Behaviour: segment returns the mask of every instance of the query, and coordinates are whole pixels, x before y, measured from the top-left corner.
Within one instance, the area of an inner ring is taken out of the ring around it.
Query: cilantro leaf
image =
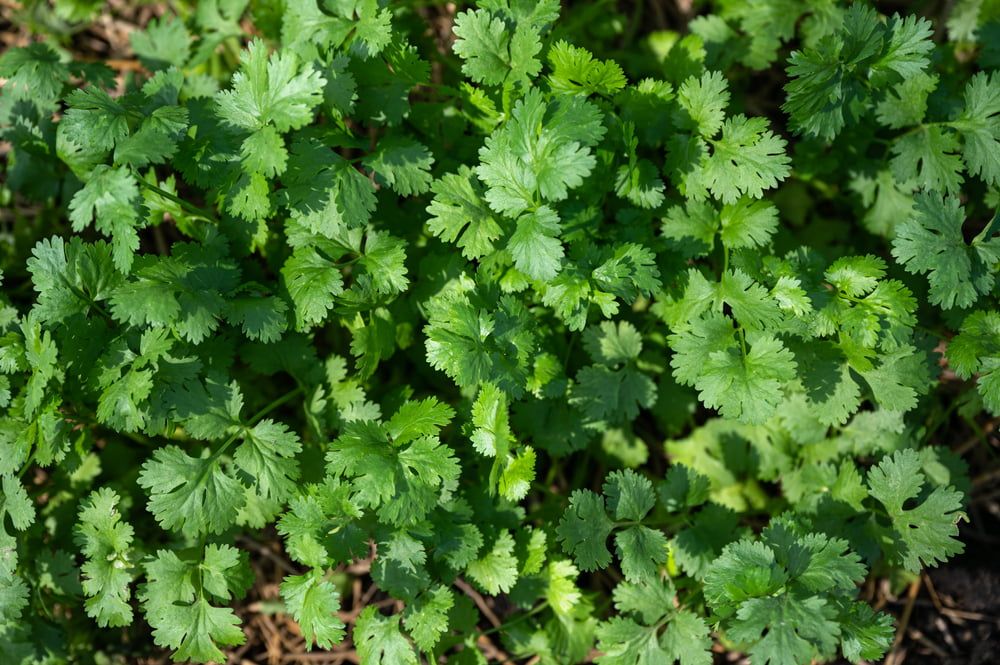
[[[201,562],[187,562],[172,552],[161,549],[146,566],[147,581],[140,596],[157,645],[175,649],[175,659],[199,662],[224,661],[225,657],[219,647],[229,647],[243,644],[245,636],[239,626],[239,620],[230,608],[213,606],[210,601],[213,597],[223,601],[242,595],[248,585],[246,557],[232,547],[208,545]],[[202,579],[199,585],[195,585],[196,574]]]
[[[601,496],[587,490],[575,490],[570,497],[570,505],[560,521],[557,532],[565,550],[573,555],[574,559],[582,570],[591,571],[607,567],[611,561],[611,552],[607,549],[606,540],[615,526],[608,517],[605,508],[604,500]]]
[[[840,28],[836,33],[812,46],[791,54],[787,71],[790,79],[785,88],[787,96],[783,109],[791,115],[793,128],[800,132],[830,140],[839,134],[849,122],[857,122],[862,113],[871,108],[871,98],[879,98],[891,86],[921,73],[929,63],[928,54],[933,49],[931,23],[922,18],[893,16],[883,23],[875,10],[864,5],[856,4],[847,9]]]
[[[965,107],[961,115],[953,124],[963,138],[963,159],[970,173],[981,177],[987,184],[995,186],[1000,183],[1000,160],[997,156],[1000,145],[1000,78],[981,72],[972,77],[967,86],[964,95]]]
[[[603,61],[595,59],[591,53],[584,49],[574,46],[561,39],[551,46],[547,55],[552,71],[548,79],[553,89],[562,92],[583,92],[587,94],[598,94],[604,96],[611,96],[622,90],[628,82],[619,65],[613,61]]]
[[[596,160],[590,149],[599,142],[605,133],[601,111],[593,104],[578,96],[562,96],[548,103],[538,89],[531,89],[513,108],[510,120],[487,138],[479,153],[481,163],[476,169],[478,176],[488,187],[486,198],[492,209],[513,218],[525,211],[536,209],[540,199],[553,202],[564,200],[568,195],[569,190],[580,186],[596,165]]]
[[[712,149],[704,154],[691,172],[683,179],[687,195],[697,200],[709,193],[724,203],[734,203],[743,195],[759,199],[766,189],[774,188],[791,173],[790,160],[785,153],[785,140],[768,129],[767,120],[736,115],[722,123],[722,133],[720,138],[707,140]]]
[[[711,566],[705,578],[705,597],[721,620],[729,637],[748,646],[751,656],[763,663],[791,665],[817,658],[827,659],[835,655],[839,642],[841,617],[855,616],[854,588],[866,573],[858,556],[848,551],[846,542],[818,534],[798,535],[780,520],[775,520],[764,532],[760,541],[745,539],[729,545]],[[880,618],[871,636],[868,652],[879,658],[889,646],[893,634],[891,624]],[[855,648],[856,644],[846,639],[848,652]]]
[[[431,650],[439,641],[448,629],[449,623],[448,615],[454,606],[455,601],[453,593],[447,586],[437,586],[420,598],[417,603],[408,606],[403,617],[403,623],[414,642],[419,648],[425,651]]]
[[[124,167],[113,168],[105,165],[97,166],[84,185],[74,196],[70,204],[70,217],[75,231],[80,232],[93,221],[96,229],[112,239],[112,253],[115,266],[120,271],[127,274],[132,266],[133,257],[139,246],[138,229],[143,224],[137,212],[138,196],[138,183],[132,174]]]
[[[43,42],[35,42],[24,47],[10,48],[0,58],[0,75],[7,80],[3,91],[17,99],[36,99],[42,104],[50,103],[59,97],[65,84],[69,81],[70,73],[69,69],[52,46]]]
[[[509,592],[518,579],[517,558],[514,553],[514,540],[509,531],[503,530],[497,537],[492,547],[476,560],[470,562],[466,567],[466,571],[469,576],[478,586],[491,595]]]
[[[121,275],[114,269],[111,247],[102,241],[91,244],[84,243],[77,237],[71,238],[68,243],[58,236],[38,241],[27,264],[38,298],[35,308],[42,320],[50,323],[59,322],[78,314],[85,314],[100,307],[100,303],[109,299],[121,282]]]
[[[495,383],[498,387],[516,397],[521,395],[528,377],[529,359],[535,343],[527,311],[520,301],[505,295],[495,300],[476,293],[468,283],[463,288],[445,291],[432,298],[428,305],[428,322],[425,328],[427,358],[432,367],[442,370],[462,387],[471,387],[487,382]]]
[[[235,523],[238,510],[242,507],[244,501],[243,486],[225,471],[217,455],[200,458],[191,457],[174,444],[154,451],[152,458],[143,465],[138,482],[151,495],[147,507],[164,529],[177,530],[191,536],[210,533],[220,533]]]
[[[17,477],[5,474],[0,477],[0,490],[2,490],[2,503],[0,503],[0,509],[5,515],[10,517],[11,522],[16,530],[23,531],[35,522],[35,507],[24,486]]]
[[[329,649],[342,640],[345,634],[344,625],[336,614],[340,607],[339,595],[331,582],[323,579],[319,570],[301,575],[290,575],[285,577],[279,589],[289,611],[301,629],[308,649],[312,649],[314,645],[324,649]]]
[[[130,524],[124,522],[118,508],[120,497],[110,488],[101,488],[92,493],[81,506],[75,537],[87,561],[82,565],[83,589],[88,596],[85,606],[88,615],[96,619],[100,627],[131,625],[133,613],[129,600],[131,596],[129,585],[132,580],[132,544],[134,532]]]
[[[430,400],[413,407],[404,406],[387,425],[372,421],[358,421],[347,423],[341,435],[333,442],[327,455],[328,471],[331,476],[351,478],[357,492],[356,499],[359,505],[377,509],[380,518],[393,525],[403,525],[421,520],[431,511],[442,495],[458,478],[459,468],[451,449],[440,443],[436,435],[441,416],[446,423],[453,412]],[[423,426],[412,424],[419,419],[431,425],[428,434],[418,434]],[[403,420],[410,422],[403,427]]]
[[[725,119],[725,110],[729,103],[730,95],[727,83],[721,72],[705,72],[700,78],[690,77],[677,89],[677,100],[684,113],[679,120],[683,129],[693,129],[706,138],[713,138],[722,127]]]
[[[367,663],[374,665],[417,665],[418,661],[417,656],[410,644],[399,630],[400,616],[383,617],[375,606],[369,605],[358,616],[353,633],[354,641],[360,657]]]
[[[950,364],[960,378],[967,379],[978,373],[977,388],[988,409],[994,413],[1000,412],[1000,370],[1000,313],[993,311],[977,311],[969,315],[962,323],[959,334],[954,337],[947,348],[946,355]]]
[[[560,230],[558,215],[550,207],[542,205],[536,210],[523,214],[518,218],[516,229],[509,239],[507,247],[513,257],[515,266],[530,278],[545,281],[551,280],[558,274],[564,254],[563,248],[557,237]]]
[[[307,247],[296,251],[286,262],[282,269],[282,274],[295,307],[296,327],[302,331],[323,322],[334,305],[336,296],[343,292],[343,279],[339,266],[322,255],[316,248]]]
[[[286,426],[267,419],[259,422],[252,428],[244,430],[243,443],[234,451],[233,459],[237,467],[252,479],[254,490],[261,496],[281,503],[294,492],[299,474],[299,468],[294,456],[302,450],[297,434],[288,431]]]
[[[241,62],[241,69],[233,76],[232,89],[218,93],[216,100],[219,115],[229,124],[248,131],[254,131],[271,124],[280,132],[297,129],[309,123],[313,117],[313,108],[321,102],[325,79],[308,63],[301,67],[295,56],[286,51],[279,51],[268,56],[266,44],[259,38],[249,43]]]
[[[525,447],[519,451],[513,451],[514,439],[509,423],[508,399],[505,393],[492,384],[484,384],[476,398],[472,408],[472,424],[475,428],[471,436],[473,444],[478,453],[494,458],[490,474],[490,492],[499,490],[501,495],[512,501],[518,501],[524,498],[535,475],[535,453],[531,447]]]
[[[906,449],[887,457],[869,471],[868,482],[870,495],[882,504],[892,523],[888,536],[887,551],[891,559],[900,563],[909,571],[918,572],[923,566],[932,565],[964,550],[964,545],[956,539],[958,532],[957,522],[965,517],[961,509],[963,500],[962,493],[950,487],[936,487],[912,509],[903,505],[920,497],[925,477],[921,470],[920,459],[915,451]]]
[[[775,337],[765,334],[747,337],[746,342],[737,343],[731,321],[722,315],[710,314],[695,321],[691,329],[671,335],[671,345],[675,352],[671,362],[675,376],[679,382],[695,387],[706,406],[718,409],[723,416],[751,423],[761,423],[773,415],[782,399],[784,386],[796,377],[796,364],[793,354]]]
[[[597,328],[591,328],[585,334],[585,344],[595,364],[583,368],[577,375],[577,382],[570,400],[583,411],[590,423],[631,421],[638,415],[639,407],[650,407],[656,399],[656,387],[652,380],[636,367],[636,362],[642,349],[641,337],[636,329],[626,321],[622,321],[616,326],[613,322],[605,321]]]
[[[435,160],[427,148],[414,140],[400,136],[394,137],[390,136],[381,140],[376,151],[364,158],[363,163],[374,171],[379,181],[387,184],[403,197],[426,192],[431,182],[430,168]]]
[[[893,256],[912,273],[927,273],[930,286],[930,302],[946,309],[956,307],[965,308],[975,303],[979,296],[989,293],[994,283],[994,266],[1000,259],[1000,240],[993,238],[984,239],[978,238],[970,245],[966,243],[962,231],[966,213],[956,197],[921,192],[915,196],[915,210],[911,217],[898,225],[893,243]]]
[[[539,30],[529,24],[519,22],[512,28],[501,18],[484,9],[477,9],[458,13],[455,17],[453,31],[457,38],[453,47],[456,54],[464,60],[462,67],[464,73],[478,83],[489,85],[500,85],[507,81],[527,84],[539,72],[542,66],[537,57],[541,49]]]
[[[446,174],[434,182],[430,187],[435,196],[427,210],[429,216],[428,231],[445,241],[455,243],[467,259],[478,259],[495,251],[495,241],[502,235],[502,229],[492,212],[483,199],[484,189],[469,167],[462,165],[456,173]]]

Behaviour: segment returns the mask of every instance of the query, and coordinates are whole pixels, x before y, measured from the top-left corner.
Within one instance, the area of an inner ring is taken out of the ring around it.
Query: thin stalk
[[[217,222],[213,214],[209,211],[194,205],[170,192],[163,189],[158,186],[148,182],[141,178],[137,179],[142,186],[158,195],[171,201],[179,205],[190,213],[200,218],[213,224]]]
[[[542,603],[526,613],[519,615],[514,619],[492,628],[485,631],[481,631],[482,636],[489,635],[500,631],[523,622],[529,618],[541,612],[548,607],[548,601],[543,601]]]

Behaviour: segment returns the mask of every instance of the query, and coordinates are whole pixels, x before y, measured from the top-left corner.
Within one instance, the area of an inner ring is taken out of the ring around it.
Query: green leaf
[[[961,159],[958,154],[959,144],[957,135],[938,125],[921,125],[896,140],[892,147],[893,156],[890,164],[893,176],[899,183],[913,183],[925,189],[953,194],[957,192],[963,180]]]
[[[537,56],[541,49],[538,30],[530,25],[519,22],[512,28],[501,18],[484,9],[477,9],[458,13],[455,17],[453,31],[457,38],[453,47],[455,53],[463,59],[462,71],[475,82],[490,85],[500,85],[507,81],[526,84],[539,73],[541,66]]]
[[[719,215],[721,242],[730,249],[741,249],[767,246],[778,227],[778,210],[771,202],[744,197],[735,203],[723,207]]]
[[[221,118],[231,125],[252,132],[271,124],[280,132],[299,129],[313,120],[313,108],[321,102],[325,79],[308,63],[300,67],[296,57],[288,51],[278,51],[268,56],[266,43],[258,38],[249,43],[243,55],[240,69],[233,77],[231,90],[221,92],[216,95],[217,110]]]
[[[428,302],[428,322],[424,330],[426,335],[426,357],[431,366],[443,371],[461,387],[468,388],[491,382],[515,398],[522,394],[528,377],[529,360],[535,347],[535,336],[528,312],[520,301],[509,296],[503,296],[496,300],[482,297],[472,289],[470,284],[467,288],[443,291]]]
[[[607,508],[617,521],[641,521],[655,504],[655,496],[652,484],[648,479],[631,470],[624,470],[610,473],[605,480],[602,490],[607,500]]]
[[[493,459],[490,475],[490,493],[498,492],[511,501],[518,501],[524,498],[535,475],[535,453],[531,447],[525,447],[519,451],[513,451],[515,440],[509,424],[508,400],[505,393],[492,384],[484,384],[477,396],[472,408],[471,418],[474,429],[470,437],[477,452]]]
[[[529,446],[525,446],[514,454],[509,456],[499,472],[499,477],[497,481],[497,488],[501,496],[511,501],[517,502],[525,498],[535,478],[536,455],[534,449]]]
[[[587,572],[605,568],[611,563],[611,554],[607,547],[607,539],[614,527],[613,523],[607,516],[603,497],[587,490],[574,490],[570,497],[570,504],[559,523],[557,533],[565,551],[571,554],[581,569]]]
[[[415,603],[408,605],[403,617],[403,623],[416,645],[423,651],[430,652],[448,630],[449,624],[448,616],[454,605],[454,594],[448,587],[438,586],[424,595]]]
[[[483,199],[484,189],[469,167],[462,165],[456,173],[446,174],[431,184],[431,191],[436,195],[426,211],[430,216],[427,229],[434,235],[447,242],[455,243],[467,259],[478,259],[495,251],[495,241],[501,237],[502,230],[493,213]]]
[[[75,236],[67,242],[57,236],[39,241],[32,250],[32,257],[27,260],[27,267],[32,276],[32,285],[38,294],[35,309],[42,321],[53,323],[61,322],[77,314],[85,314],[100,307],[99,303],[109,299],[122,280],[121,275],[114,268],[111,246],[102,241],[88,245]]]
[[[223,600],[242,594],[246,587],[246,559],[230,546],[212,546],[206,548],[204,561],[193,564],[182,560],[171,551],[159,550],[152,561],[146,565],[147,582],[140,596],[157,645],[174,649],[174,659],[203,663],[224,661],[225,657],[219,647],[231,647],[244,643],[245,636],[239,626],[239,620],[230,608],[213,606],[206,593]],[[200,589],[194,585],[195,576],[200,573],[210,581],[201,583]]]
[[[694,130],[705,138],[713,138],[722,127],[730,97],[727,81],[721,72],[705,71],[700,78],[690,77],[677,89],[677,100],[684,113],[680,119],[681,128]]]
[[[626,580],[633,581],[655,578],[658,573],[658,568],[667,562],[668,556],[668,540],[661,531],[652,529],[641,525],[629,527],[618,532],[615,537],[616,553],[620,559],[622,572]]]
[[[749,423],[762,423],[773,415],[783,397],[783,387],[795,378],[796,363],[793,356],[777,338],[765,334],[746,340],[745,347],[735,341],[731,321],[722,315],[711,314],[695,321],[691,329],[671,335],[671,345],[676,353],[671,362],[678,381],[696,388],[703,403],[710,408],[717,408],[724,417],[737,419]]]
[[[603,61],[595,59],[589,51],[574,46],[561,39],[550,47],[547,56],[552,72],[548,79],[553,89],[562,92],[582,92],[586,94],[598,94],[604,96],[611,96],[622,90],[627,84],[626,78],[618,64],[611,60]]]
[[[603,665],[645,665],[655,663],[672,663],[660,645],[657,636],[657,629],[643,626],[630,619],[615,617],[600,625],[597,632],[598,647],[602,653],[595,661]]]
[[[700,505],[708,499],[710,485],[708,478],[694,470],[682,464],[674,463],[668,470],[664,480],[658,487],[659,498],[665,508],[671,512],[675,512]]]
[[[681,569],[697,579],[703,578],[713,561],[719,556],[726,545],[738,539],[742,533],[737,514],[729,509],[713,503],[709,503],[694,516],[691,526],[678,532],[671,543],[672,553]]]
[[[418,521],[424,518],[456,480],[459,474],[459,466],[450,448],[440,443],[435,434],[417,435],[421,428],[429,427],[428,431],[436,431],[450,416],[451,410],[430,399],[418,407],[404,405],[387,426],[374,421],[356,421],[346,424],[340,436],[331,445],[327,454],[328,472],[334,477],[353,478],[357,501],[359,505],[378,509],[380,518],[390,524],[401,525]]]
[[[320,571],[316,570],[302,575],[290,575],[285,577],[280,588],[281,594],[288,610],[299,625],[306,642],[307,650],[316,646],[322,649],[330,649],[344,639],[345,627],[337,615],[340,608],[339,595],[332,583],[324,579]]]
[[[970,79],[964,94],[965,107],[961,115],[953,125],[963,137],[963,159],[970,173],[983,179],[988,185],[995,186],[1000,184],[1000,117],[1000,78],[995,74],[989,75],[985,72],[979,72]]]
[[[199,458],[191,457],[174,444],[154,451],[152,458],[143,464],[138,482],[149,494],[148,509],[164,529],[179,531],[190,536],[212,533],[221,533],[235,523],[237,514],[244,501],[243,487],[239,482],[227,474],[217,456]]]
[[[892,249],[893,256],[910,272],[916,274],[927,273],[930,286],[930,302],[945,309],[970,307],[982,295],[988,294],[994,286],[994,267],[1000,260],[1000,240],[991,237],[983,241],[977,239],[970,245],[965,242],[962,230],[965,219],[965,212],[957,197],[928,193],[920,193],[915,196],[915,209],[911,217],[897,226]]]
[[[285,189],[280,192],[282,200],[289,208],[293,219],[299,221],[313,234],[329,238],[338,238],[347,229],[362,227],[368,222],[376,204],[375,189],[372,181],[330,147],[320,132],[302,132],[295,135],[291,145],[288,168],[282,179]]]
[[[752,598],[742,606],[736,622],[728,633],[735,640],[755,644],[749,649],[754,661],[763,665],[796,665],[829,654],[836,642],[836,635],[840,632],[832,612],[822,598],[795,599],[787,594],[776,598]]]
[[[705,620],[688,610],[683,610],[676,613],[671,620],[666,630],[661,636],[660,643],[667,657],[674,660],[681,665],[709,665],[713,659],[711,648],[712,642],[710,635],[710,630]]]
[[[960,378],[967,379],[978,373],[977,388],[987,408],[994,414],[1000,413],[1000,362],[1000,313],[993,311],[979,311],[971,314],[963,321],[959,334],[952,339],[947,348],[946,355],[952,368]]]
[[[687,195],[696,199],[703,198],[706,192],[725,203],[733,203],[745,195],[755,199],[760,198],[765,190],[775,187],[790,174],[790,159],[785,153],[786,141],[769,130],[766,119],[758,117],[748,118],[742,115],[736,115],[723,122],[721,136],[717,139],[710,139],[711,153],[704,156],[691,175],[685,179]]]
[[[85,603],[86,613],[104,627],[118,627],[130,625],[134,615],[130,603],[131,592],[129,585],[132,580],[132,552],[133,530],[130,524],[124,522],[118,508],[120,497],[110,488],[101,488],[91,493],[81,505],[75,533],[75,538],[86,560],[81,569],[83,590],[88,597]]]
[[[244,139],[240,147],[241,162],[245,172],[252,174],[261,174],[269,179],[284,173],[287,167],[288,155],[283,139],[274,127],[267,125],[256,130]]]
[[[518,577],[518,562],[514,552],[514,540],[509,531],[504,530],[499,533],[491,549],[477,559],[469,563],[466,567],[466,573],[478,586],[491,595],[509,592],[516,582]]]
[[[183,67],[190,55],[191,36],[183,22],[173,17],[165,17],[161,19],[153,19],[141,30],[136,30],[130,33],[129,37],[133,50],[140,59],[144,66],[151,70],[167,69],[172,66]]]
[[[2,494],[0,505],[0,511],[10,517],[12,524],[17,531],[24,531],[35,522],[35,506],[19,479],[10,475],[1,475],[0,480],[0,490]]]
[[[138,197],[138,182],[126,167],[113,168],[105,165],[96,167],[81,189],[74,195],[69,207],[69,216],[75,232],[81,232],[93,221],[97,230],[112,239],[112,253],[114,265],[120,271],[127,274],[131,268],[134,255],[139,248],[138,228],[142,225],[137,211]]]
[[[434,158],[426,147],[414,140],[400,136],[390,136],[382,139],[379,143],[376,151],[364,158],[363,163],[374,171],[379,181],[389,186],[401,196],[409,196],[426,192],[429,188],[432,180],[430,169],[434,162]]]
[[[793,128],[797,131],[830,141],[848,125],[858,121],[862,113],[870,108],[872,98],[879,99],[893,86],[920,75],[929,63],[928,55],[933,48],[931,23],[925,19],[914,16],[901,17],[897,14],[883,22],[873,8],[856,3],[848,8],[836,32],[828,37],[791,54],[787,71],[790,80],[785,87],[787,96],[783,108],[791,116]]]
[[[590,149],[599,142],[605,133],[601,111],[593,104],[578,96],[562,96],[548,103],[537,89],[531,89],[513,108],[510,120],[488,137],[479,152],[481,162],[475,171],[487,187],[486,199],[493,210],[513,218],[528,210],[537,209],[540,200],[556,202],[566,199],[570,190],[580,186],[596,165],[596,160]]]
[[[651,407],[656,398],[656,387],[652,380],[635,366],[642,348],[641,337],[633,325],[623,320],[617,326],[612,322],[605,321],[600,324],[599,330],[592,328],[585,333],[585,346],[596,364],[583,368],[577,375],[577,383],[571,397],[571,402],[580,407],[590,423],[630,421],[638,415],[639,407]]]
[[[928,493],[922,493],[925,477],[921,470],[921,461],[915,450],[906,449],[885,458],[868,472],[869,493],[882,504],[893,525],[887,532],[888,539],[884,546],[891,561],[900,563],[906,570],[916,573],[924,566],[932,566],[964,550],[964,546],[958,539],[958,521],[965,518],[962,493],[950,487],[936,487]]]
[[[306,247],[298,250],[287,260],[282,268],[282,274],[294,305],[296,320],[296,327],[301,330],[306,330],[324,321],[333,307],[337,296],[343,292],[343,278],[338,265],[324,257],[314,247]]]
[[[895,627],[891,616],[876,612],[864,602],[850,603],[848,612],[840,616],[841,649],[845,657],[852,661],[865,660],[876,660],[889,650],[895,636]]]
[[[547,206],[541,206],[537,210],[522,215],[517,221],[517,226],[508,243],[508,249],[513,257],[515,266],[530,278],[545,281],[551,280],[558,274],[564,253],[563,248],[557,236],[560,230],[559,218],[555,212]]]
[[[56,50],[45,42],[35,42],[24,47],[10,48],[0,57],[0,75],[7,80],[4,89],[5,95],[9,94],[15,99],[36,99],[42,104],[48,104],[60,97],[64,85],[69,81],[70,71]]]
[[[375,665],[417,665],[418,659],[414,649],[399,630],[399,615],[383,617],[375,606],[369,605],[359,615],[356,622],[353,635],[358,654],[363,662]]]
[[[237,467],[252,479],[254,489],[259,496],[278,502],[283,502],[296,491],[299,468],[295,458],[302,448],[297,435],[288,431],[286,426],[267,419],[259,422],[252,428],[245,431],[243,443],[234,451],[233,459]]]
[[[20,326],[24,341],[23,353],[31,372],[25,388],[24,413],[26,417],[33,417],[42,405],[47,387],[56,376],[58,356],[58,350],[50,332],[42,329],[41,322],[33,312],[25,316]]]
[[[848,551],[846,542],[819,534],[799,535],[780,519],[775,519],[756,542],[747,538],[728,545],[717,560],[712,563],[705,578],[704,595],[729,638],[747,647],[755,662],[792,665],[818,658],[829,659],[836,654],[842,622],[850,621],[856,612],[852,599],[866,571],[858,556]],[[880,658],[891,641],[888,617],[873,617],[876,627],[865,650],[873,658]],[[847,653],[856,648],[857,643],[848,638],[845,642]]]

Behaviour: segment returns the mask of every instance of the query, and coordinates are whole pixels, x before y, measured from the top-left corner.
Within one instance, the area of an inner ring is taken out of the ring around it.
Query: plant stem
[[[543,601],[543,602],[528,612],[520,615],[512,620],[490,629],[481,632],[482,635],[489,635],[508,628],[511,626],[516,625],[539,613],[548,607],[548,601]]]
[[[186,210],[204,220],[213,223],[218,223],[213,214],[209,211],[194,205],[170,192],[163,189],[141,178],[137,179],[142,186],[162,197],[167,199],[179,205]]]

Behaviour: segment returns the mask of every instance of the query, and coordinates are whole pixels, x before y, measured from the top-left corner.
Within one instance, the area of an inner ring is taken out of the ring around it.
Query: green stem
[[[221,446],[210,455],[209,462],[221,457],[238,438],[246,435],[250,428],[266,415],[283,404],[289,401],[302,392],[304,388],[300,385],[271,402],[251,417],[246,424],[239,426]],[[199,484],[210,468],[210,464],[206,464],[199,475],[195,482]]]
[[[265,416],[277,408],[286,403],[303,392],[304,388],[300,384],[299,386],[280,397],[275,399],[255,414],[250,419],[250,425],[254,425]]]
[[[511,98],[512,88],[512,84],[508,81],[503,84],[501,99],[503,112],[506,120],[510,115],[510,107],[512,102]]]
[[[579,333],[573,332],[567,345],[566,351],[564,359],[564,373],[567,371],[573,349],[577,339]]]
[[[492,628],[482,632],[481,635],[489,635],[507,629],[512,626],[524,622],[529,618],[541,612],[548,607],[548,601],[543,601],[542,603],[526,613],[519,615],[515,618],[498,626]]]
[[[36,450],[34,448],[25,462],[22,466],[18,474],[18,478],[22,478],[34,462],[36,454]]]
[[[141,178],[137,178],[142,186],[158,195],[171,201],[179,205],[190,213],[204,220],[213,224],[217,222],[213,214],[209,211],[194,205],[170,192],[163,189],[158,186],[148,182]]]

